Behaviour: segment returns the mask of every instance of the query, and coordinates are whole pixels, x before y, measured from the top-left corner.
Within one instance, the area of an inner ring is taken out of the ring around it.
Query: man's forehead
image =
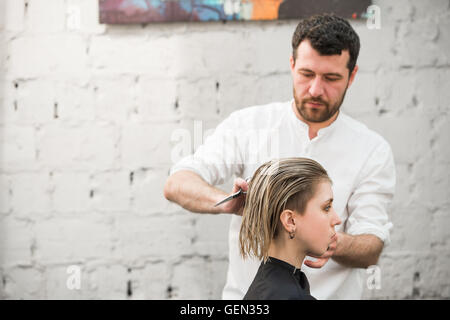
[[[319,71],[328,72],[337,72],[339,71],[344,72],[347,68],[347,64],[349,60],[350,56],[348,50],[342,50],[341,54],[331,55],[320,55],[320,53],[312,47],[309,41],[306,40],[301,42],[297,50],[297,54],[296,65],[297,68],[304,68],[319,72]]]

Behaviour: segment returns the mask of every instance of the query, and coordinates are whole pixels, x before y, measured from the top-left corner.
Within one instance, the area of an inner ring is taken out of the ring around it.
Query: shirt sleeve
[[[235,174],[239,174],[242,170],[242,160],[239,145],[239,132],[236,114],[234,112],[216,127],[212,135],[208,136],[203,144],[197,148],[194,154],[189,155],[183,158],[170,169],[170,175],[181,170],[189,170],[194,172],[201,176],[205,181],[211,185],[216,185],[224,183]]]
[[[346,227],[347,233],[353,235],[368,234],[372,234],[380,238],[387,246],[390,242],[390,229],[394,226],[389,220],[387,211],[394,195],[396,179],[396,175],[393,155],[389,144],[384,140],[371,154],[361,172],[357,185],[348,202],[348,210],[349,216]]]

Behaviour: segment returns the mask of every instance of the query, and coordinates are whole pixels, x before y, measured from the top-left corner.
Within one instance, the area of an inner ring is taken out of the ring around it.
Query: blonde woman
[[[262,261],[257,273],[244,298],[251,300],[280,299],[315,299],[310,294],[308,281],[305,275],[301,270],[301,266],[306,255],[320,256],[326,252],[330,244],[335,240],[336,234],[334,227],[342,222],[332,207],[333,197],[331,181],[326,171],[320,164],[313,160],[305,158],[286,158],[267,162],[258,168],[251,179],[247,193],[239,237],[241,254],[245,258],[252,255],[258,257]]]

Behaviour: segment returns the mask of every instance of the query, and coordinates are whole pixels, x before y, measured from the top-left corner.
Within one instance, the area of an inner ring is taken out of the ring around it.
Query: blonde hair
[[[286,209],[295,210],[302,215],[308,202],[314,195],[317,184],[322,181],[332,182],[325,169],[316,161],[306,158],[295,157],[273,160],[265,163],[256,170],[249,184],[239,237],[241,255],[245,258],[252,255],[260,259],[267,260],[270,243],[278,234],[281,213]]]

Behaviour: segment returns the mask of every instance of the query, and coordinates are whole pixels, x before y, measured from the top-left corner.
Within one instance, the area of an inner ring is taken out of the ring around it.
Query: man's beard
[[[343,102],[347,89],[346,88],[340,99],[335,103],[331,105],[327,102],[321,99],[320,97],[316,98],[306,98],[301,100],[297,97],[295,86],[293,89],[294,100],[296,105],[297,110],[304,120],[308,122],[317,123],[325,122],[334,116],[339,110]],[[321,106],[317,108],[312,109],[306,106],[307,102],[321,104]]]

